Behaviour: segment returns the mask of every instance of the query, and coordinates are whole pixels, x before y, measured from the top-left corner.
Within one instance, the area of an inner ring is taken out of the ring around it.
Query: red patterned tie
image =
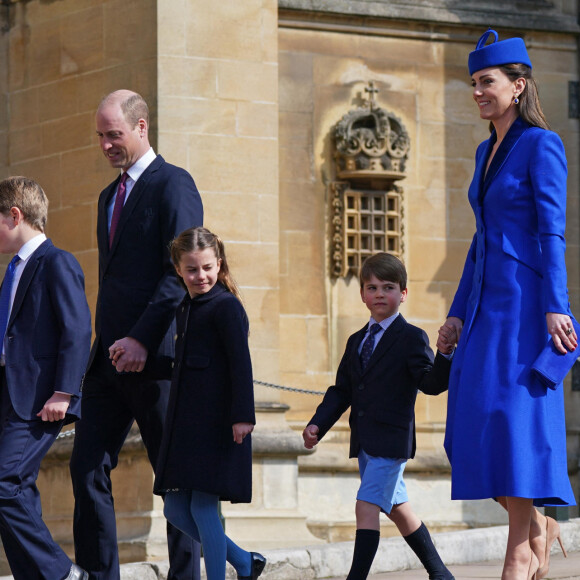
[[[109,238],[109,247],[113,246],[112,245],[115,233],[121,214],[124,205],[126,194],[126,181],[128,177],[128,173],[124,172],[121,177],[118,187],[116,198],[110,225]]]

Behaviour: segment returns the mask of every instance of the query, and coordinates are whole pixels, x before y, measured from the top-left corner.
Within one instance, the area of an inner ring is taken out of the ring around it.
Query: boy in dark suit
[[[364,580],[368,576],[380,539],[380,511],[387,514],[425,567],[431,580],[451,580],[453,576],[441,561],[426,527],[413,512],[409,504],[403,474],[407,459],[412,458],[416,450],[414,407],[418,389],[425,393],[436,395],[447,389],[451,361],[440,353],[434,358],[424,331],[407,323],[397,310],[407,295],[407,274],[404,266],[398,258],[386,253],[379,253],[367,259],[362,266],[360,275],[361,297],[371,313],[370,323],[350,337],[337,372],[336,383],[329,388],[303,433],[305,448],[312,449],[350,406],[351,410],[349,421],[351,430],[350,457],[358,457],[361,483],[357,496],[356,511],[357,528],[352,566],[346,580]]]
[[[48,201],[41,187],[32,180],[24,177],[11,177],[0,182],[0,253],[15,254],[8,266],[0,292],[0,335],[2,339],[2,353],[0,359],[0,536],[15,580],[88,580],[88,574],[70,560],[54,541],[41,516],[41,506],[36,481],[41,461],[64,425],[78,419],[80,414],[80,390],[89,353],[91,333],[90,314],[85,296],[83,271],[72,255],[54,246],[43,233],[47,217]]]

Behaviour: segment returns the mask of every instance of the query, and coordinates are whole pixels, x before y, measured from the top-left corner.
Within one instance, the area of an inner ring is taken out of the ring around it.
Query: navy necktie
[[[374,349],[375,337],[376,333],[380,331],[381,327],[379,323],[374,323],[369,329],[369,333],[366,339],[363,344],[360,354],[360,358],[362,369],[365,370],[368,364]]]
[[[7,327],[10,310],[10,300],[16,266],[20,259],[19,255],[15,255],[8,265],[0,292],[0,337],[3,342]]]

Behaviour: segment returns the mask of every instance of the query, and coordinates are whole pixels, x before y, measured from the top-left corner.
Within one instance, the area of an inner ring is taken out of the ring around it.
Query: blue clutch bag
[[[557,385],[561,383],[576,361],[580,356],[580,344],[572,351],[565,354],[560,353],[556,348],[551,337],[547,344],[542,351],[533,364],[532,369],[545,386],[552,389],[556,389]],[[580,337],[580,325],[576,320],[572,318],[572,322],[578,337]]]

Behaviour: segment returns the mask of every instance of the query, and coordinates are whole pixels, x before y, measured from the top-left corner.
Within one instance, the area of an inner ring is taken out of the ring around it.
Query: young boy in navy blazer
[[[408,459],[414,457],[416,447],[414,407],[418,390],[435,396],[447,389],[451,361],[439,352],[434,360],[425,331],[408,323],[398,311],[407,294],[407,275],[405,267],[399,259],[387,253],[379,253],[367,259],[362,266],[360,276],[360,296],[372,314],[368,325],[350,337],[337,372],[335,385],[328,388],[324,398],[303,433],[305,447],[311,450],[350,406],[349,422],[351,430],[350,457],[358,457],[361,484],[357,495],[356,510],[357,527],[352,567],[346,580],[364,580],[368,576],[380,539],[380,511],[387,514],[425,567],[431,580],[451,580],[453,576],[441,561],[426,527],[411,510],[402,473]]]
[[[84,291],[84,276],[79,264],[71,254],[55,247],[43,233],[47,218],[48,201],[41,187],[32,180],[24,177],[11,177],[0,182],[0,253],[15,254],[7,269],[0,293],[0,336],[2,340],[2,351],[0,359],[0,535],[14,580],[88,580],[88,574],[70,560],[53,539],[41,516],[41,506],[36,481],[41,461],[64,425],[79,418],[81,385],[89,354],[91,333],[90,314]]]

